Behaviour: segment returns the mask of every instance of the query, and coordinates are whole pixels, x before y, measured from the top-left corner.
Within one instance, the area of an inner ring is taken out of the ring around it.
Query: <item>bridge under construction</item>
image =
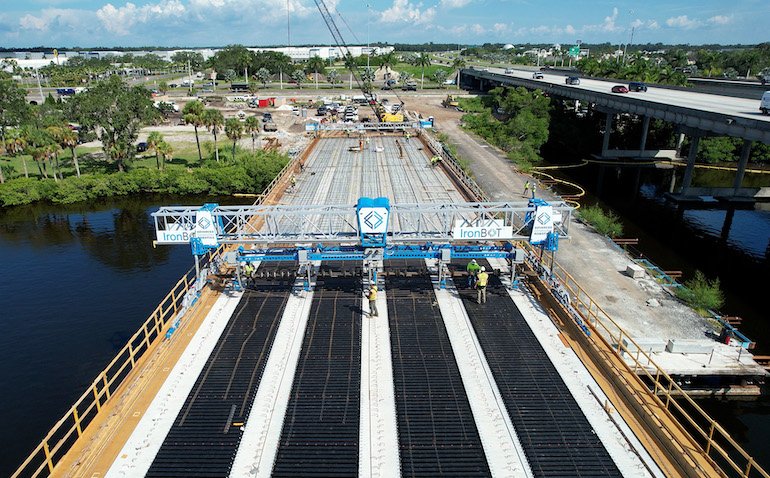
[[[428,131],[407,128],[402,131],[318,132],[307,149],[291,161],[255,204],[242,206],[165,207],[155,214],[159,246],[176,243],[192,248],[196,263],[14,475],[86,477],[398,477],[729,476],[770,478],[718,423],[707,416],[650,354],[609,317],[554,261],[553,252],[568,238],[572,207],[560,200],[492,203]],[[468,261],[474,259],[490,273],[486,302],[479,304],[465,272]],[[376,285],[378,315],[372,315],[364,292]]]

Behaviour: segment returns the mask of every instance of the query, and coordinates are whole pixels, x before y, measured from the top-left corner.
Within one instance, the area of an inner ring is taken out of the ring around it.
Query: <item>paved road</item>
[[[648,92],[633,92],[625,94],[617,94],[641,98],[656,103],[690,108],[765,121],[770,123],[770,116],[761,114],[759,110],[760,99],[755,100],[668,89],[649,86]],[[532,79],[532,71],[520,70],[513,70],[513,73],[506,75],[564,87],[565,83],[565,75],[561,73],[552,73],[544,72],[544,78],[536,80]],[[570,88],[574,88],[603,93],[610,93],[612,86],[624,83],[581,78],[579,85],[571,85]],[[488,72],[505,75],[505,70],[497,68],[489,68]]]

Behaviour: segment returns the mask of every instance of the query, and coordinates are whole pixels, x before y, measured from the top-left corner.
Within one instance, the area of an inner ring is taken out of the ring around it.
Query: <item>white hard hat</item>
[[[471,262],[475,264],[478,262],[474,259],[473,258]]]
[[[485,272],[485,268],[483,265],[481,268],[482,273],[484,270]]]

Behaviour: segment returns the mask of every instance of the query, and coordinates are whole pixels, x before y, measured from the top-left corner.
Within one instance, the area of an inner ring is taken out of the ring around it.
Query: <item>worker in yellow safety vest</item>
[[[369,290],[368,296],[369,306],[369,311],[370,309],[369,316],[372,317],[378,317],[378,312],[376,304],[377,296],[377,285],[372,285]]]
[[[440,156],[436,155],[431,158],[431,165],[432,167],[436,167],[441,160],[442,159]]]
[[[530,187],[530,183],[527,179],[527,181],[525,181],[524,188],[523,196],[525,197],[528,195],[531,185]]]
[[[488,281],[488,274],[485,270],[485,266],[482,266],[476,278],[477,298],[477,303],[481,304],[486,302],[486,289]]]

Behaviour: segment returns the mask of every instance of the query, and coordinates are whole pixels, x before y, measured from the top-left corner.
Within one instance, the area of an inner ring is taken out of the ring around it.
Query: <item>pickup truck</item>
[[[269,122],[264,122],[263,125],[263,130],[266,132],[273,132],[277,131],[277,124],[271,121]]]

